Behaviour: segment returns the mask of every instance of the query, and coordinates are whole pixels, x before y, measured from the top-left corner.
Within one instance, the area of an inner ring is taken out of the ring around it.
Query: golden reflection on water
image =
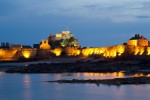
[[[55,78],[56,80],[64,78],[67,79],[107,79],[120,78],[135,77],[142,77],[143,76],[150,77],[150,74],[146,74],[146,75],[141,73],[131,74],[127,74],[124,72],[119,72],[105,73],[97,73],[93,72],[95,73],[91,72],[86,72],[84,73],[67,73],[59,74],[55,74]]]
[[[125,74],[122,72],[115,72],[111,73],[83,73],[83,76],[88,77],[89,76],[94,77],[92,76],[105,77],[110,77],[108,76],[113,77],[117,77],[121,78],[125,77]]]
[[[148,74],[147,77],[150,77],[150,74]]]
[[[114,78],[119,78],[132,77],[142,77],[143,76],[150,77],[150,74],[145,74],[139,73],[127,75],[123,72],[115,72],[111,73],[83,73],[83,76],[88,77],[105,77],[103,78],[107,77]]]
[[[144,76],[146,75],[139,73],[141,74],[136,74],[132,75],[135,77],[139,77]]]
[[[61,76],[63,75],[59,74],[54,74],[56,80],[62,79],[61,78]]]
[[[70,73],[56,74],[55,77],[56,80],[63,78],[65,78],[66,75],[67,77],[66,78],[70,76],[74,78],[82,78],[89,79],[87,78],[92,79],[103,79],[107,78],[105,79],[114,78],[122,78],[126,77],[124,73],[123,72],[119,72],[107,73],[96,73],[90,72],[92,73],[88,72],[84,72],[86,73]]]
[[[25,100],[30,100],[31,98],[31,89],[30,91],[31,87],[31,83],[30,76],[26,74],[25,76],[24,74],[23,81],[25,90],[24,95]]]
[[[150,74],[145,74],[147,75],[140,73],[138,74],[134,74],[133,77],[142,77],[143,76],[150,77]]]
[[[24,85],[26,88],[30,88],[30,79],[29,75],[25,75],[23,81]]]
[[[5,72],[0,72],[0,76],[1,75],[5,74]]]
[[[146,77],[150,77],[150,74],[145,74],[139,73],[131,74],[133,73],[129,74],[124,73],[126,72],[120,71],[122,72],[114,72],[110,73],[112,72],[106,73],[100,73],[96,72],[98,73],[93,72],[95,73],[91,72],[79,73],[66,73],[56,74],[54,75],[56,80],[63,79],[109,79],[118,78],[122,78],[137,77],[141,77],[145,76]]]

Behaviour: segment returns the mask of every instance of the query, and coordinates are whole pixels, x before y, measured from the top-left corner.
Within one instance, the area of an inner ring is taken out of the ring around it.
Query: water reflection
[[[23,78],[24,90],[24,99],[27,100],[31,100],[31,83],[30,76],[26,74],[25,74]]]
[[[5,72],[0,72],[0,76],[1,75],[5,74]]]
[[[41,74],[40,77],[42,81],[44,81],[49,80],[50,76],[49,78],[49,74]]]
[[[25,88],[30,88],[30,79],[29,75],[25,74],[27,75],[24,75],[23,81]]]
[[[20,100],[91,100],[95,99],[100,100],[137,100],[135,99],[148,100],[150,97],[149,95],[150,91],[150,85],[124,85],[119,87],[113,86],[101,85],[98,87],[94,84],[61,84],[44,82],[42,81],[54,80],[59,78],[64,79],[68,79],[68,78],[72,79],[74,78],[89,79],[98,78],[96,79],[107,77],[107,78],[112,77],[128,77],[122,72],[115,73],[117,72],[113,73],[74,73],[54,74],[4,74],[0,75],[0,80],[1,78],[0,85],[0,98],[3,100],[10,100],[12,99],[16,100],[20,97]],[[146,75],[150,77],[150,74]],[[129,77],[133,76],[135,75],[130,75]],[[139,75],[137,74],[136,74],[137,77]]]
[[[124,72],[114,72],[112,73],[68,73],[54,74],[55,78],[55,80],[64,79],[105,79],[120,78],[124,78],[129,76],[126,76]]]
[[[141,73],[139,74],[133,74],[134,77],[140,77],[145,76],[145,75]],[[147,76],[147,75],[146,74],[146,76]]]
[[[105,78],[124,78],[125,76],[126,75],[122,72],[114,72],[112,73],[83,73],[83,76],[86,77],[101,77],[102,79]]]
[[[54,74],[55,78],[55,80],[57,80],[61,79],[61,77],[65,74]],[[67,74],[66,76],[68,76]]]
[[[148,74],[147,77],[150,77],[150,74]]]
[[[90,72],[92,73],[89,72],[85,72],[87,73],[68,73],[54,74],[55,78],[55,80],[64,79],[106,79],[121,78],[136,77],[142,77],[143,76],[150,77],[150,74],[146,74],[138,73],[133,74],[131,73],[132,74],[127,74],[124,72],[119,72],[105,73],[96,73]]]
[[[150,77],[150,74],[147,74],[137,73],[130,76],[137,77],[142,77],[143,76]]]

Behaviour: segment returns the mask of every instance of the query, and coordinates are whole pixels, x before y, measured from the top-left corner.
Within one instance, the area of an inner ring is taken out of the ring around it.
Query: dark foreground
[[[73,62],[57,63],[44,63],[32,64],[25,66],[0,66],[0,70],[3,70],[8,73],[59,73],[72,72],[76,73],[77,72],[118,72],[123,71],[129,73],[138,73],[149,74],[150,72],[150,62],[148,61],[99,61],[95,62],[89,61],[84,62],[78,61],[77,62]]]
[[[67,61],[69,59],[63,58],[64,59],[59,59],[55,62],[47,63],[43,63],[31,64],[23,66],[14,66],[8,65],[10,66],[4,66],[0,65],[0,71],[3,71],[7,73],[64,73],[68,72],[69,73],[88,72],[101,72],[105,73],[112,72],[123,72],[126,74],[142,74],[145,76],[149,74],[150,74],[150,64],[149,60],[98,60],[100,61],[86,60],[87,61],[78,60],[71,62]],[[117,85],[136,84],[150,84],[150,77],[132,77],[130,78],[117,78],[113,79],[97,80],[90,80],[92,79],[86,80],[79,80],[75,79],[71,80],[63,80],[47,81],[49,82],[68,83],[84,83],[95,84],[99,85],[100,84],[113,85]],[[62,62],[62,60],[63,60],[67,62]]]
[[[150,77],[132,77],[130,78],[118,78],[110,79],[96,80],[98,79],[94,80],[96,79],[92,80],[91,79],[87,80],[80,80],[76,79],[68,80],[61,80],[47,81],[48,82],[64,83],[69,83],[76,84],[74,83],[78,84],[83,83],[94,84],[98,85],[102,84],[107,85],[118,85],[116,86],[125,85],[130,85],[134,84],[135,85],[146,84],[150,84]]]

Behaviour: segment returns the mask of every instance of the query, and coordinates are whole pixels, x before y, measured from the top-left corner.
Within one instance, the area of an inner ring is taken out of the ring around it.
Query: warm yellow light
[[[136,77],[140,77],[145,75],[143,74],[135,74],[132,76]]]
[[[46,40],[46,43],[43,39],[42,41],[42,44],[40,45],[40,49],[49,50],[51,48],[49,44],[48,45],[48,40]]]
[[[147,77],[150,77],[150,74],[148,74]]]
[[[57,48],[55,49],[50,51],[50,52],[55,54],[56,56],[60,56],[62,52],[62,49],[61,48]]]
[[[134,55],[138,55],[139,51],[140,51],[138,46],[134,48]]]
[[[4,53],[2,49],[0,49],[0,57],[2,57]]]
[[[123,45],[117,45],[115,46],[106,47],[94,48],[87,48],[82,50],[82,54],[83,56],[96,55],[103,55],[104,57],[108,57],[113,58],[117,56],[117,53],[120,57],[122,54],[122,52],[123,54],[125,50],[125,46]]]
[[[23,56],[27,59],[30,58],[31,54],[31,52],[26,50],[25,51],[21,51],[23,52]]]
[[[56,56],[60,56],[61,52],[59,51],[57,51],[55,52]]]
[[[14,59],[14,58],[16,55],[17,50],[11,49],[0,49],[0,59],[6,60],[10,60]]]
[[[150,55],[150,47],[147,47],[147,55]]]
[[[120,78],[124,77],[126,75],[122,72],[119,72],[118,75]]]
[[[24,55],[25,58],[30,58],[30,54],[27,53],[25,54]]]
[[[139,55],[143,55],[144,51],[144,47],[139,47]]]
[[[138,44],[138,40],[129,40],[128,42],[128,46],[129,45],[137,46]]]
[[[65,51],[68,56],[75,56],[80,55],[80,50],[77,49],[79,48],[71,47],[67,47],[66,46]],[[85,51],[85,53],[86,53],[86,52]]]

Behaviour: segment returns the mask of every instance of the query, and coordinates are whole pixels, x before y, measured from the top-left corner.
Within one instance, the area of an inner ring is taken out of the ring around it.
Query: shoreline
[[[48,81],[46,82],[65,83],[79,84],[81,83],[85,84],[108,85],[114,85],[118,86],[123,85],[131,85],[150,84],[150,62],[147,60],[126,60],[128,61],[122,60],[107,60],[99,59],[87,58],[71,57],[67,57],[69,58],[63,57],[65,58],[52,58],[44,60],[40,62],[36,62],[35,64],[31,63],[27,65],[15,66],[9,65],[0,65],[0,71],[2,71],[6,73],[11,73],[30,74],[38,74],[47,73],[51,74],[60,73],[85,73],[83,72],[92,73],[111,73],[115,72],[117,73],[121,72],[126,75],[133,75],[133,77],[127,78],[123,78],[105,79],[102,80],[98,79],[93,79],[81,80],[77,79],[67,80],[56,80]],[[139,76],[135,77],[134,74],[140,74]],[[18,63],[19,62],[15,63],[18,64]]]
[[[90,57],[86,58],[74,57],[63,57],[59,58],[52,58],[43,60],[24,62],[4,63],[0,63],[0,71],[4,71],[7,73],[65,73],[70,72],[68,73],[89,72],[94,72],[92,73],[101,72],[105,73],[110,72],[120,72],[120,71],[124,72],[128,74],[137,73],[150,74],[150,64],[149,60],[119,60],[101,59],[97,59]]]
[[[45,81],[46,82],[54,83],[67,84],[65,83],[74,84],[95,84],[99,86],[100,85],[110,85],[108,86],[113,85],[117,86],[126,85],[137,85],[150,84],[150,77],[133,77],[129,78],[121,78],[107,79],[91,79],[85,80],[75,79],[69,80],[65,80],[61,79],[63,80],[59,80]]]
[[[21,66],[10,66],[12,65],[6,66],[1,66],[0,68],[3,69],[3,68],[7,70],[5,71],[8,73],[56,73],[73,72],[117,72],[122,71],[130,73],[150,73],[150,66],[145,64],[144,65],[140,64],[132,64],[124,63],[124,64],[121,62],[117,63],[111,62],[76,62],[72,63],[73,62],[69,63],[44,63],[32,64]]]

